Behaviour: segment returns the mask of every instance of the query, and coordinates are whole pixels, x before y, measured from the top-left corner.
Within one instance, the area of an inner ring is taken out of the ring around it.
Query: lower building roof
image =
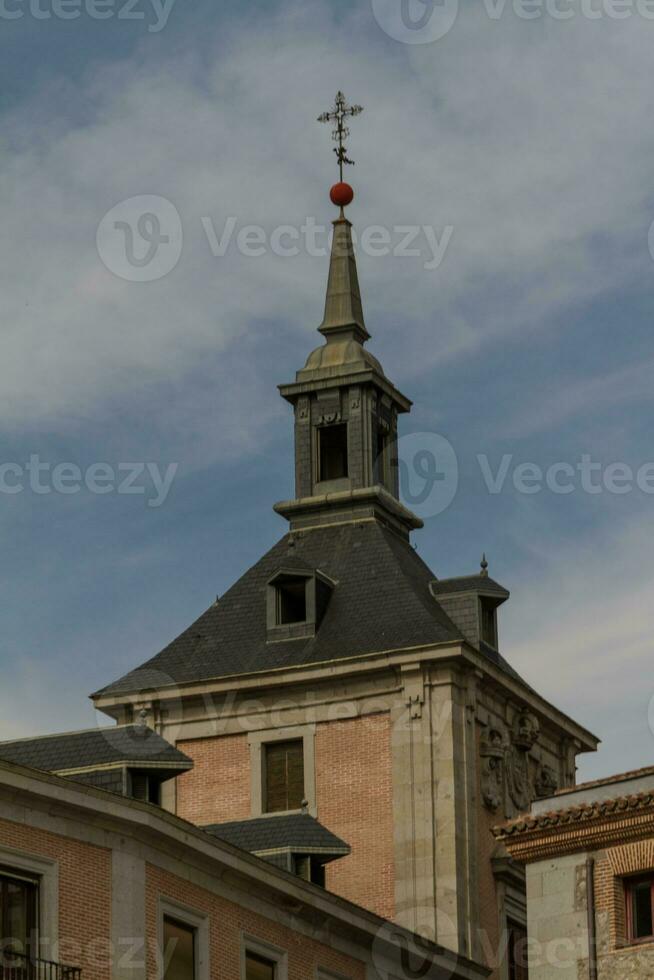
[[[49,772],[63,773],[108,766],[120,765],[171,770],[183,770],[192,768],[192,760],[146,725],[132,724],[102,727],[85,730],[4,742],[0,742],[0,759]]]
[[[331,859],[350,854],[351,847],[307,813],[282,814],[206,826],[202,829],[213,836],[255,854],[284,849],[304,854],[318,854]]]

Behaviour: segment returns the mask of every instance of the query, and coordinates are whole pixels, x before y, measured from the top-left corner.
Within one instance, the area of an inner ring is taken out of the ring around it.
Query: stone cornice
[[[480,672],[504,697],[511,696],[519,703],[527,705],[561,734],[577,740],[582,751],[594,751],[599,740],[525,684],[513,678],[478,651],[463,640],[459,644],[448,641],[437,644],[379,651],[354,657],[311,664],[303,664],[197,682],[183,683],[150,691],[150,701],[161,701],[233,694],[237,691],[245,694],[270,689],[309,686],[314,690],[321,681],[330,682],[365,676],[416,663],[450,663]],[[112,708],[122,709],[125,705],[136,705],[142,702],[143,696],[141,692],[92,697],[96,707],[113,717]]]

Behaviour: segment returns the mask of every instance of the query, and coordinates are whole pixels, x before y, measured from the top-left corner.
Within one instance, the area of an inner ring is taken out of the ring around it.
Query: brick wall
[[[157,906],[159,897],[171,898],[210,918],[210,943],[211,980],[237,980],[240,974],[241,931],[285,950],[288,955],[288,980],[314,980],[319,966],[353,980],[365,980],[365,968],[363,963],[332,949],[263,916],[242,908],[191,883],[148,864],[146,872],[146,922],[148,957],[148,979],[155,980],[156,976]]]
[[[316,773],[318,818],[324,825],[352,846],[352,855],[336,861],[327,867],[327,888],[336,893],[387,918],[394,917],[393,825],[390,717],[384,713],[351,720],[335,721],[318,725],[316,733]]]
[[[177,815],[199,825],[245,819],[251,817],[250,784],[250,753],[246,734],[179,741],[176,746],[194,761],[194,769],[177,777]]]
[[[58,864],[59,884],[59,948],[57,958],[60,962],[82,967],[84,980],[110,980],[111,908],[111,854],[109,850],[69,839],[43,830],[0,819],[0,843],[27,853],[55,860]],[[53,957],[47,947],[42,953],[44,958]]]
[[[600,980],[627,980],[631,977],[648,978],[654,975],[654,944],[650,943],[627,946],[626,905],[625,901],[624,878],[654,869],[654,839],[648,839],[613,847],[595,855],[596,911]]]

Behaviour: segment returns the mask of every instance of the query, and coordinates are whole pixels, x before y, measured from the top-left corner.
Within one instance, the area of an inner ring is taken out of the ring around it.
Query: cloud
[[[654,571],[651,565],[650,514],[621,526],[584,536],[579,534],[567,542],[557,535],[531,532],[532,561],[515,576],[518,583],[504,617],[503,650],[510,662],[545,697],[595,733],[603,742],[596,756],[581,756],[581,776],[592,778],[651,764],[654,757],[654,717],[652,673],[654,614],[651,597],[654,592]]]
[[[162,431],[168,432],[171,389],[181,417],[201,424],[209,388],[227,386],[235,417],[248,400],[252,381],[275,354],[275,333],[298,337],[298,359],[318,341],[311,332],[320,319],[327,260],[309,256],[248,258],[231,248],[223,258],[213,258],[200,219],[210,216],[219,233],[228,216],[272,230],[281,223],[300,225],[308,214],[325,223],[332,216],[324,194],[332,174],[328,132],[312,121],[333,96],[334,78],[367,106],[351,135],[358,197],[351,213],[360,229],[370,224],[454,226],[453,236],[440,269],[425,271],[422,258],[359,257],[369,325],[403,377],[443,356],[462,357],[492,339],[547,326],[553,313],[601,294],[651,266],[641,228],[654,135],[641,126],[649,106],[649,41],[638,20],[591,25],[581,20],[548,31],[505,14],[500,24],[463,11],[451,33],[437,44],[415,48],[388,42],[367,9],[332,19],[322,4],[291,4],[215,33],[209,55],[161,48],[94,71],[81,91],[59,99],[37,99],[5,119],[3,219],[0,289],[4,304],[0,388],[3,426],[50,425],[56,428],[101,415],[114,400],[135,411],[149,394],[151,412],[162,407]],[[173,202],[183,219],[184,245],[180,263],[167,277],[152,283],[125,282],[103,267],[94,245],[96,228],[105,211],[121,200],[139,194],[158,194]]]

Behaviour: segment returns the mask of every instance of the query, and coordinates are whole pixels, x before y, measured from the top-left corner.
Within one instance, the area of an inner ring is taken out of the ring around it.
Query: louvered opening
[[[304,798],[304,766],[303,739],[268,744],[265,748],[265,808],[267,812],[277,812],[300,809]]]

